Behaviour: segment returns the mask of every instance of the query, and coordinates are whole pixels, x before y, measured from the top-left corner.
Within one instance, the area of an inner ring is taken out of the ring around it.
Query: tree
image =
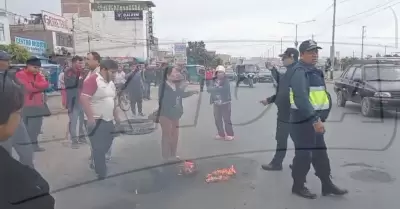
[[[0,50],[2,50],[8,52],[12,57],[11,62],[14,63],[25,63],[30,56],[30,55],[29,51],[25,48],[14,43],[13,43],[9,45],[0,45]]]
[[[187,57],[194,63],[190,63],[193,64],[206,65],[208,60],[207,53],[207,49],[206,51],[205,45],[203,41],[197,42],[197,41],[195,42],[188,42],[187,53]]]
[[[378,54],[377,52],[376,57],[382,57],[379,52]]]

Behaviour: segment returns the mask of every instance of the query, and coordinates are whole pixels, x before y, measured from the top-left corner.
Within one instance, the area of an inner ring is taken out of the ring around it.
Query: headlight
[[[376,97],[383,97],[388,98],[386,97],[391,97],[391,94],[388,92],[377,92],[373,95]]]

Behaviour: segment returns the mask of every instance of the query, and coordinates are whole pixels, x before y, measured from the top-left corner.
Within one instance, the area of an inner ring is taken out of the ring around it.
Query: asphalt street
[[[361,115],[359,105],[349,103],[345,108],[337,107],[333,93],[334,105],[326,126],[327,131],[325,137],[328,145],[334,182],[350,191],[349,195],[342,197],[320,197],[315,200],[308,200],[292,195],[290,191],[292,182],[289,166],[293,157],[293,144],[289,142],[290,149],[284,162],[284,170],[279,172],[267,172],[260,169],[261,164],[268,163],[274,154],[275,142],[276,109],[274,105],[263,107],[258,101],[273,94],[275,90],[271,84],[256,84],[254,88],[242,86],[237,90],[237,99],[232,85],[233,96],[232,117],[236,139],[230,142],[214,140],[216,130],[208,93],[193,96],[184,100],[185,112],[181,121],[180,136],[178,151],[182,159],[196,159],[199,171],[197,175],[190,177],[170,175],[159,175],[159,168],[152,168],[161,164],[160,147],[160,129],[149,135],[137,136],[122,136],[117,138],[113,146],[113,155],[109,167],[110,178],[96,182],[94,172],[88,168],[88,149],[72,150],[66,147],[50,151],[54,155],[64,152],[64,158],[57,160],[51,159],[51,155],[39,153],[40,157],[36,161],[38,169],[49,181],[56,203],[56,209],[69,209],[73,208],[92,209],[202,209],[206,208],[231,209],[247,208],[256,209],[264,208],[275,209],[353,209],[357,208],[368,209],[382,208],[389,209],[398,208],[398,195],[400,171],[398,164],[400,144],[396,143],[398,123],[396,115],[392,113],[386,114],[384,119],[376,118],[365,118]],[[204,183],[205,175],[213,170],[235,165],[238,172],[235,178],[228,181],[210,184]],[[320,194],[320,183],[311,170],[308,176],[308,185],[312,191]],[[331,83],[327,86],[332,90]]]

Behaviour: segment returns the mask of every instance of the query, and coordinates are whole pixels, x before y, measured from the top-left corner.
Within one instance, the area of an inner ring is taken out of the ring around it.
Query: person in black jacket
[[[287,142],[290,131],[290,125],[289,121],[290,117],[289,85],[290,78],[287,78],[287,73],[281,75],[276,68],[266,64],[271,69],[271,73],[277,83],[276,94],[264,100],[260,101],[263,105],[267,105],[273,103],[277,104],[278,112],[277,120],[276,135],[277,145],[275,155],[270,163],[262,166],[263,170],[282,170],[282,163],[286,154],[287,146]],[[287,70],[288,73],[296,63],[298,61],[299,53],[295,48],[288,48],[284,53],[280,55],[283,63]]]
[[[83,77],[83,58],[75,55],[72,59],[72,67],[66,70],[64,74],[64,83],[66,90],[66,106],[68,110],[69,120],[69,131],[72,143],[71,146],[74,150],[75,149],[79,148],[79,143],[86,143],[84,132],[84,113],[79,101],[80,94],[82,87],[84,78]],[[78,125],[79,132],[76,131]]]
[[[0,142],[0,146],[3,146],[11,155],[13,147],[18,154],[19,160],[22,164],[27,165],[34,168],[33,159],[33,149],[30,138],[27,131],[25,124],[21,121],[13,136],[8,140],[4,142]],[[9,78],[17,82],[15,76],[10,73],[9,68],[9,64],[11,57],[8,53],[4,51],[0,51],[0,73]]]
[[[165,161],[176,160],[180,158],[177,155],[177,148],[179,137],[179,121],[183,114],[183,104],[182,99],[193,95],[199,93],[196,91],[188,91],[186,92],[182,89],[180,84],[182,79],[182,76],[177,67],[170,66],[165,69],[163,77],[163,83],[160,84],[158,95],[159,101],[159,107],[157,115],[161,128],[162,132],[162,136],[161,145],[162,156]]]
[[[3,209],[53,209],[55,203],[54,199],[49,193],[49,184],[42,178],[40,174],[30,167],[22,164],[13,158],[4,148],[0,146],[0,163],[1,167],[0,172],[0,208]],[[22,88],[11,79],[4,74],[0,74],[0,141],[8,140],[15,132],[21,121],[21,112],[24,101],[24,96]]]

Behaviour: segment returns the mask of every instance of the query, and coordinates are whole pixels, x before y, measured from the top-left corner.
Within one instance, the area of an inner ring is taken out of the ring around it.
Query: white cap
[[[225,74],[225,70],[226,71],[224,66],[221,65],[217,66],[216,71],[217,72],[224,72]]]

